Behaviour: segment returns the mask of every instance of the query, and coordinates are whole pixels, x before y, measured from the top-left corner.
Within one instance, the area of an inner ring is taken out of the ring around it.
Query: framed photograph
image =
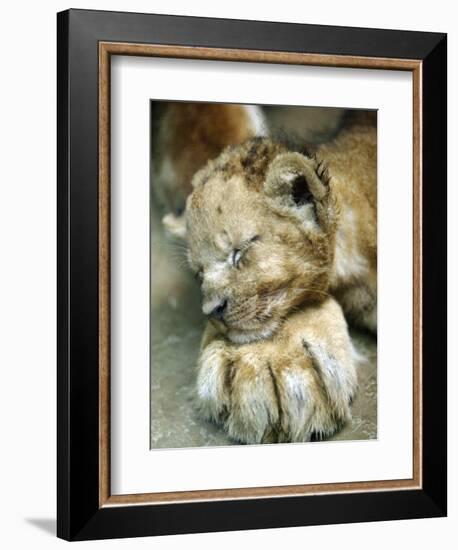
[[[58,537],[77,540],[446,516],[446,38],[444,34],[78,10],[68,10],[58,15]]]

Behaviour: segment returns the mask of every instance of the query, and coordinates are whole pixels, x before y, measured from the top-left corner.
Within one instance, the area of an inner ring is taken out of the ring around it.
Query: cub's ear
[[[288,152],[277,156],[269,166],[264,185],[265,194],[272,200],[272,204],[279,210],[286,214],[291,215],[305,222],[309,221],[312,223],[322,225],[322,216],[324,204],[329,194],[329,188],[327,178],[322,179],[318,174],[323,172],[315,159],[306,157],[298,152]]]
[[[172,213],[169,213],[163,217],[162,222],[167,233],[174,237],[182,240],[186,240],[186,220],[185,213],[178,216]]]
[[[296,152],[291,152],[278,155],[272,162],[269,167],[265,183],[265,190],[266,194],[272,197],[284,198],[291,205],[299,206],[313,200],[321,200],[325,196],[327,191],[326,187],[320,179],[316,171],[316,161],[301,154]]]

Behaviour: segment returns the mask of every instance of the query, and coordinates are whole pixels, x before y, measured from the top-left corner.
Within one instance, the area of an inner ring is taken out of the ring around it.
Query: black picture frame
[[[446,34],[263,22],[79,10],[68,10],[57,15],[58,115],[57,137],[58,243],[58,362],[57,535],[65,540],[79,540],[326,524],[445,516],[447,507],[446,466],[447,447],[446,390],[446,146],[447,132],[446,109]],[[422,254],[421,306],[423,319],[421,363],[422,389],[422,487],[414,490],[384,491],[146,505],[105,507],[99,505],[99,400],[98,221],[98,45],[100,41],[307,53],[421,60],[422,118],[421,144],[422,198]]]

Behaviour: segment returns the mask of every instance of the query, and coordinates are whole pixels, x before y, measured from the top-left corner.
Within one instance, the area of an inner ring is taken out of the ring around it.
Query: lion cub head
[[[290,312],[305,302],[316,302],[326,297],[333,255],[336,211],[327,172],[317,160],[290,150],[265,138],[257,138],[227,149],[216,159],[210,162],[193,177],[194,190],[187,200],[186,215],[189,264],[200,281],[203,298],[203,310],[234,343],[245,343],[269,337]]]

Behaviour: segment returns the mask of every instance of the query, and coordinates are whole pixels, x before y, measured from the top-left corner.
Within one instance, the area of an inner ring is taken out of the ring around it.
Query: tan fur
[[[337,199],[340,213],[336,241],[336,248],[331,280],[331,291],[337,297],[349,318],[358,325],[376,331],[377,287],[377,214],[376,171],[377,163],[376,132],[374,127],[361,125],[343,133],[339,138],[330,144],[321,146],[317,152],[317,156],[324,159],[332,176],[333,192]]]
[[[356,379],[347,328],[339,304],[329,296],[335,296],[350,319],[372,330],[376,329],[376,129],[365,124],[346,129],[332,144],[320,146],[312,156],[299,154],[267,139],[250,140],[240,146],[230,147],[195,175],[193,180],[194,190],[187,202],[186,215],[190,266],[201,280],[204,313],[209,314],[223,308],[223,314],[213,321],[204,337],[197,385],[200,407],[206,417],[223,423],[231,436],[247,443],[278,441],[306,441],[315,432],[327,436],[350,417],[349,401],[355,389]]]
[[[200,412],[206,419],[223,424],[232,439],[246,443],[264,443],[308,441],[313,433],[321,438],[332,434],[351,417],[350,402],[356,387],[356,376],[353,360],[351,343],[340,307],[331,297],[323,302],[291,315],[271,339],[239,345],[229,342],[210,322],[204,336],[197,383],[197,394]]]

